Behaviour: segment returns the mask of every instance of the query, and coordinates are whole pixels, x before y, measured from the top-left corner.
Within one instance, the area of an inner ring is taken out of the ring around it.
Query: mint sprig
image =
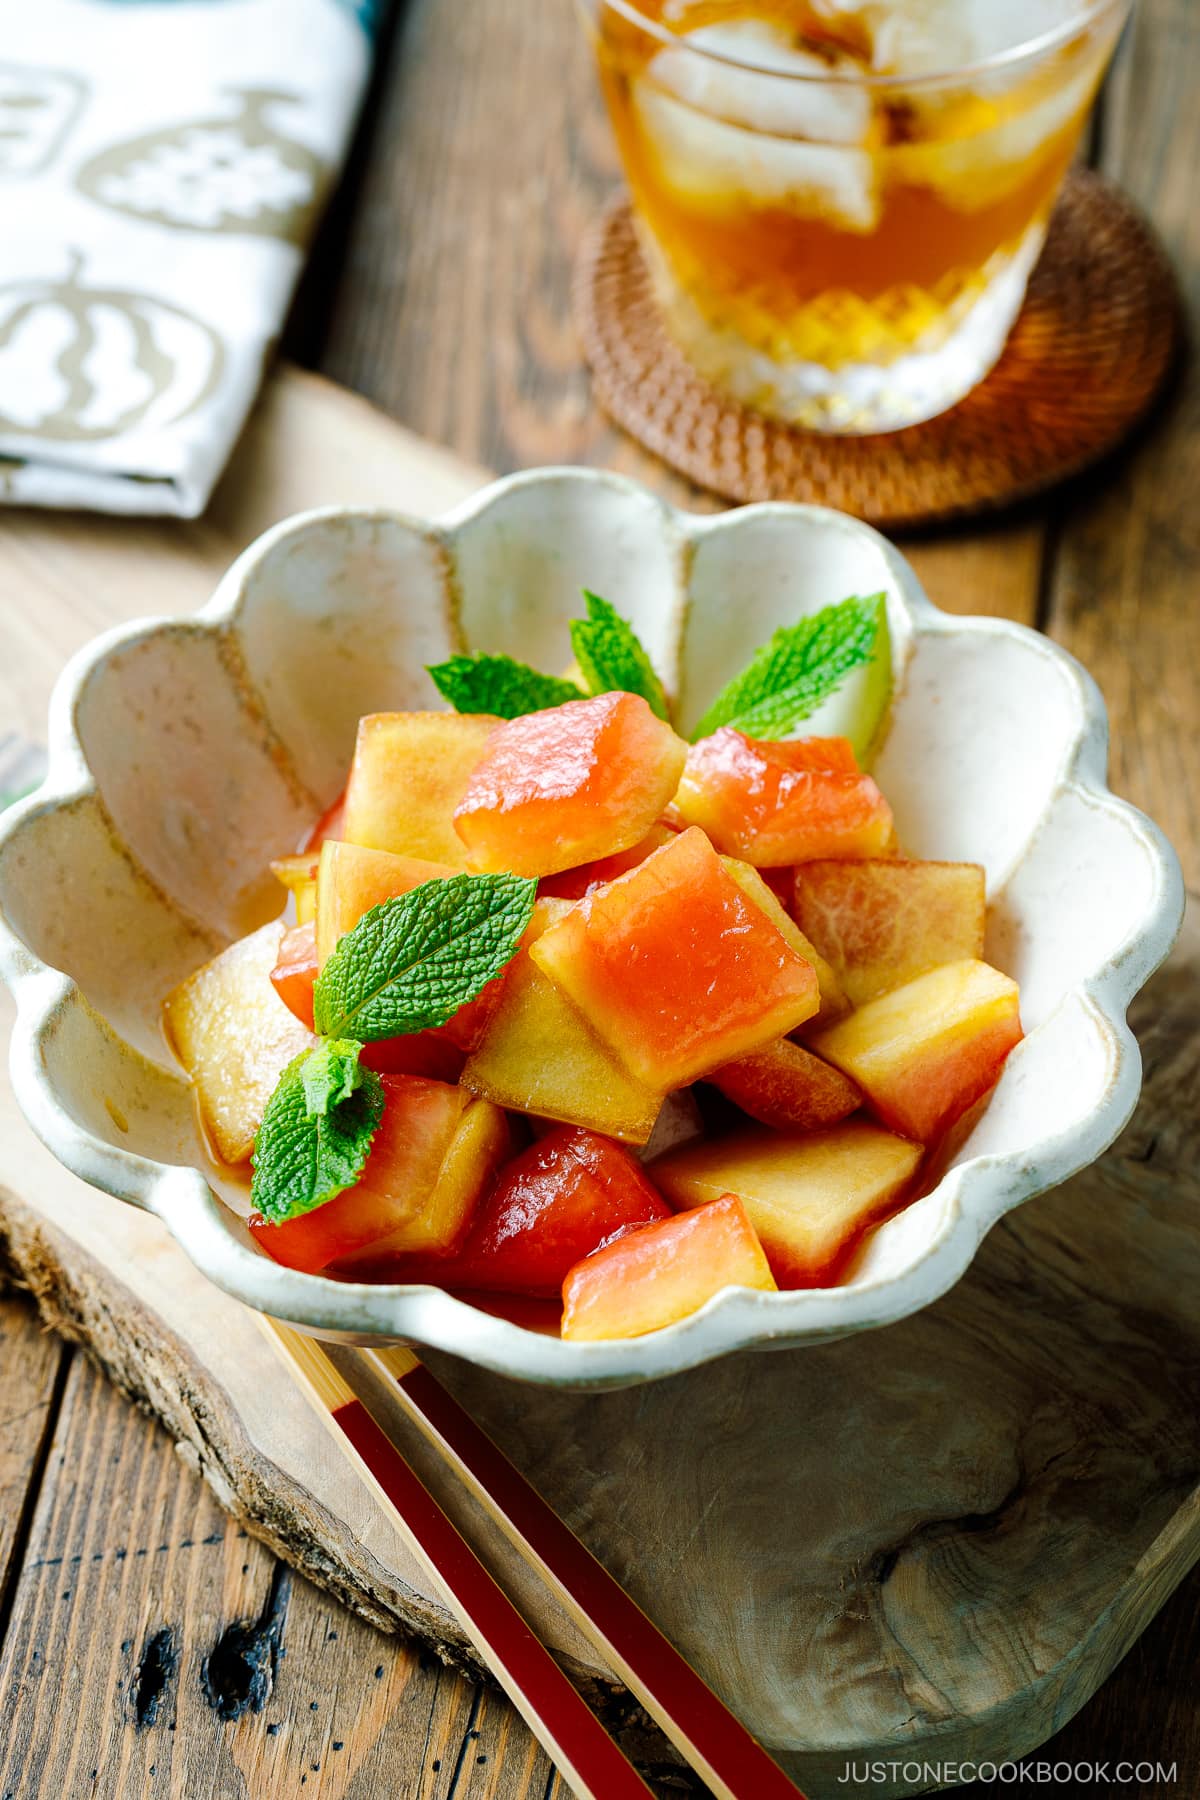
[[[882,593],[866,597],[855,596],[778,630],[712,703],[692,732],[693,742],[728,724],[754,737],[784,737],[828,699],[855,668],[871,659],[884,617],[885,598]],[[487,712],[508,719],[578,700],[581,691],[572,681],[544,674],[509,656],[456,656],[427,669],[443,697],[459,712]],[[631,626],[606,599],[584,589],[588,617],[571,622],[569,635],[582,678],[590,696],[619,690],[642,696],[661,719],[670,718],[665,691],[648,655]]]
[[[532,913],[537,882],[501,874],[437,878],[371,909],[338,943],[314,986],[314,1017],[321,1041],[292,1061],[281,1075],[257,1132],[252,1157],[251,1202],[268,1222],[281,1224],[326,1203],[359,1181],[386,1103],[381,1078],[360,1064],[363,1043],[442,1025],[503,970],[515,953]]]
[[[354,1040],[326,1041],[299,1055],[285,1068],[269,1101],[256,1137],[252,1157],[251,1201],[270,1223],[280,1224],[317,1208],[359,1181],[384,1109],[384,1089],[378,1076],[358,1063],[362,1045]]]
[[[457,655],[440,664],[426,666],[427,670],[439,692],[458,713],[485,713],[508,719],[543,710],[583,697],[580,688],[570,681],[544,674],[508,656],[479,654],[475,656]]]
[[[463,875],[434,879],[370,909],[336,944],[314,987],[314,1024],[319,1035],[369,1042],[441,1026],[501,972],[514,955],[532,914],[537,882],[507,874]]]
[[[508,719],[554,707],[584,697],[581,688],[566,678],[549,676],[506,655],[458,655],[426,668],[439,692],[458,713],[485,712]],[[669,718],[665,693],[649,657],[629,623],[604,599],[584,589],[587,617],[570,623],[572,647],[589,697],[617,690],[642,696],[661,719]]]
[[[592,695],[615,691],[623,691],[642,696],[661,720],[669,718],[665,693],[648,655],[628,622],[618,614],[609,602],[584,589],[588,618],[571,622],[570,637],[577,662]]]
[[[731,726],[751,737],[782,738],[834,693],[848,674],[871,657],[883,615],[885,596],[881,593],[867,597],[855,596],[800,620],[794,627],[782,627],[757,651],[743,671],[717,696],[692,732],[693,743],[724,726]]]

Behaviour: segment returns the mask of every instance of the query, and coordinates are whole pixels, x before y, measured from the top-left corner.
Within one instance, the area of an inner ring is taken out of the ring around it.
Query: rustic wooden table
[[[4,1723],[0,1800],[169,1793],[192,1800],[295,1795],[356,1800],[548,1800],[567,1791],[508,1704],[345,1614],[230,1523],[158,1429],[136,1414],[76,1352],[42,1333],[22,1300],[0,1300],[0,1717]],[[489,0],[487,7],[407,0],[384,36],[374,88],[349,173],[328,220],[289,329],[291,353],[361,392],[413,429],[499,471],[539,462],[584,461],[629,470],[685,505],[709,504],[614,432],[594,407],[566,307],[573,255],[618,172],[585,47],[569,0]],[[1196,702],[1200,376],[1184,373],[1152,429],[1131,452],[1054,500],[1009,521],[907,545],[936,601],[950,609],[999,612],[1037,623],[1081,656],[1104,687],[1113,719],[1113,783],[1158,818],[1180,848],[1190,884],[1200,876],[1200,826],[1192,777],[1200,763],[1200,714]],[[1192,311],[1200,307],[1200,213],[1193,190],[1200,159],[1200,10],[1193,0],[1141,0],[1092,139],[1093,158],[1137,197],[1166,238]],[[1106,1687],[1041,1753],[1047,1762],[1157,1761],[1176,1776],[1094,1789],[1157,1799],[1200,1792],[1200,1571],[1179,1590]],[[67,1666],[91,1704],[63,1710],[53,1673]],[[167,1734],[145,1732],[167,1693]]]

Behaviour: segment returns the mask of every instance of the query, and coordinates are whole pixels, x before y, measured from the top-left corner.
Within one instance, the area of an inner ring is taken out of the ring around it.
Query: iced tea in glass
[[[644,246],[667,326],[694,366],[724,390],[756,408],[807,428],[836,433],[876,432],[910,425],[955,405],[994,365],[1017,315],[1055,198],[1129,7],[1129,0],[583,0]]]

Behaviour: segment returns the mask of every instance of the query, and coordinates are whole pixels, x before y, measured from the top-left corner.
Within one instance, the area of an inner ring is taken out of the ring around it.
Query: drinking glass
[[[582,0],[632,197],[639,235],[667,327],[694,367],[722,390],[760,411],[811,430],[845,434],[891,431],[949,409],[983,378],[999,357],[1020,307],[1061,184],[1131,0]]]

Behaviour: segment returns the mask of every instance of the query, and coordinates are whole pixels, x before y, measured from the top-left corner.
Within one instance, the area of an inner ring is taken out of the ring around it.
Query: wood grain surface
[[[0,1712],[6,1726],[0,1794],[55,1800],[61,1795],[381,1795],[510,1800],[554,1794],[554,1777],[507,1706],[357,1621],[238,1533],[169,1446],[76,1356],[43,1336],[21,1302],[0,1310],[0,1484],[4,1485],[0,1604],[7,1627],[0,1671]],[[617,171],[577,22],[565,0],[492,0],[487,9],[408,0],[388,34],[352,180],[338,200],[298,311],[292,343],[401,421],[471,460],[503,469],[549,459],[593,462],[634,472],[683,504],[709,505],[623,440],[592,409],[565,307],[573,253]],[[905,545],[939,605],[1039,620],[1089,664],[1105,688],[1114,722],[1114,781],[1168,827],[1195,887],[1200,859],[1194,786],[1200,718],[1196,702],[1198,385],[1189,369],[1161,419],[1135,450],[1067,495],[1012,522]],[[1200,219],[1195,202],[1200,21],[1192,0],[1142,0],[1097,137],[1100,163],[1133,191],[1164,233],[1194,314],[1200,302]],[[1192,1574],[1097,1697],[1041,1752],[1044,1760],[1144,1758],[1177,1765],[1177,1777],[1097,1790],[1159,1800],[1200,1791],[1198,1575]],[[33,734],[41,729],[41,699],[8,647],[49,669],[72,647],[18,605],[23,556],[32,550],[17,520],[3,538],[1,705]],[[82,525],[64,519],[51,571],[83,618],[102,571]],[[1161,1202],[1173,1188],[1169,1148],[1138,1124],[1104,1182],[1147,1181]],[[149,612],[165,539],[147,526],[137,576]],[[1169,1408],[1160,1419],[1176,1480],[1196,1479],[1200,1457],[1172,1436]],[[202,525],[171,528],[172,552],[223,530],[220,508]],[[1195,1407],[1195,1390],[1153,1366],[1146,1379]],[[1019,1245],[1004,1244],[1017,1312],[1024,1270]],[[1194,1082],[1172,1100],[1196,1117]],[[364,458],[345,477],[369,486],[372,468]],[[207,594],[206,564],[197,554],[197,603]],[[1136,1459],[1150,1454],[1131,1437],[1121,1446]]]
[[[1112,722],[1112,784],[1153,814],[1178,848],[1191,891],[1200,889],[1200,801],[1195,777],[1200,765],[1200,712],[1195,675],[1200,654],[1200,511],[1194,502],[1200,477],[1200,372],[1194,357],[1179,373],[1167,401],[1134,455],[1120,459],[1101,481],[1081,484],[1065,506],[1053,508],[1054,532],[1043,585],[1046,628],[1085,662],[1104,690]],[[1200,72],[1200,9],[1189,0],[1144,0],[1112,83],[1098,147],[1100,164],[1138,200],[1155,223],[1175,264],[1193,326],[1200,315],[1200,215],[1195,184],[1200,158],[1200,109],[1195,98]]]
[[[421,1795],[436,1800],[467,1792],[481,1800],[517,1794],[555,1795],[557,1784],[549,1764],[507,1704],[428,1657],[396,1646],[290,1571],[224,1515],[208,1488],[182,1468],[167,1435],[136,1412],[83,1357],[73,1357],[41,1492],[25,1544],[24,1569],[0,1664],[0,1792],[15,1795],[172,1795],[188,1800],[309,1793],[328,1799]]]

